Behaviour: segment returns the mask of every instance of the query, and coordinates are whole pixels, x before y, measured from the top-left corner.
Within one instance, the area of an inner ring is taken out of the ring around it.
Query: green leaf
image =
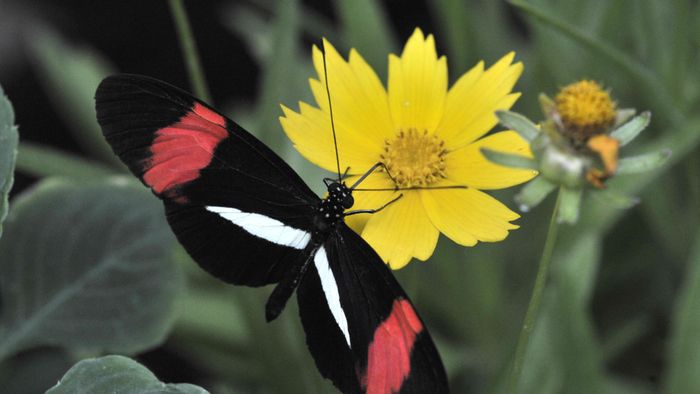
[[[18,171],[39,177],[58,176],[76,180],[100,179],[106,176],[117,174],[115,170],[93,160],[85,159],[57,149],[50,147],[23,141],[19,146],[16,165]],[[51,166],[46,164],[51,162]]]
[[[508,111],[500,110],[496,111],[496,115],[502,125],[517,132],[522,137],[529,142],[531,142],[537,137],[540,132],[537,126],[526,117],[518,113]]]
[[[555,189],[556,185],[550,182],[542,176],[538,176],[523,187],[519,193],[515,196],[515,200],[519,205],[520,211],[527,212],[532,208],[538,205],[551,191]]]
[[[480,150],[486,158],[493,162],[503,166],[537,170],[538,166],[536,161],[530,158],[520,155],[496,151],[488,148],[481,148]]]
[[[8,200],[8,196],[12,186],[14,178],[14,171],[18,140],[18,133],[17,128],[14,124],[14,112],[10,102],[4,94],[2,87],[0,85],[0,236],[2,236],[2,224],[7,215],[9,205]]]
[[[646,172],[657,168],[665,164],[671,155],[671,151],[667,149],[661,151],[649,153],[637,156],[620,159],[618,163],[617,174],[630,174]]]
[[[650,124],[651,114],[648,110],[633,118],[613,131],[610,135],[619,141],[621,146],[625,146],[635,138]]]
[[[87,48],[80,48],[67,43],[57,32],[43,28],[33,30],[33,35],[30,41],[30,53],[44,88],[65,121],[77,142],[86,150],[98,158],[126,171],[123,165],[113,153],[103,136],[96,119],[94,95],[99,82],[108,75],[113,73],[113,69],[99,56],[93,51]]]
[[[54,387],[48,390],[46,394],[69,394],[80,393],[101,394],[154,393],[173,394],[204,394],[209,392],[200,387],[190,384],[166,384],[158,380],[154,374],[137,362],[129,358],[116,355],[110,355],[102,357],[82,360],[73,366]]]
[[[473,20],[475,16],[471,13],[468,3],[460,0],[438,0],[426,2],[439,22],[435,26],[442,32],[441,36],[447,44],[447,52],[449,55],[449,68],[455,76],[455,71],[460,74],[470,67],[469,63],[469,55],[477,52],[475,36],[476,26],[469,22]]]
[[[584,30],[565,21],[553,14],[550,10],[523,0],[509,0],[510,4],[520,9],[543,23],[568,37],[601,58],[609,61],[631,77],[640,83],[640,90],[644,92],[661,112],[667,118],[674,124],[679,124],[684,120],[684,116],[676,105],[670,92],[662,83],[656,74],[645,65],[614,46],[607,40],[596,37]]]
[[[41,345],[50,345],[94,351],[136,352],[155,346],[165,337],[174,319],[174,299],[182,285],[181,274],[170,260],[173,238],[165,221],[160,203],[143,188],[119,176],[102,182],[81,185],[63,180],[45,181],[15,200],[7,222],[6,234],[0,241],[3,257],[0,261],[0,294],[3,304],[0,319],[0,359],[24,349]]]
[[[591,198],[596,199],[603,204],[607,205],[616,209],[628,209],[638,204],[640,201],[639,197],[630,196],[608,189],[604,190],[591,192],[590,194]]]
[[[350,43],[351,47],[356,48],[365,59],[374,69],[381,78],[386,77],[385,72],[387,68],[387,55],[398,47],[392,32],[390,21],[382,8],[382,2],[371,0],[357,0],[353,1],[337,0],[334,3],[342,22],[345,42]]]
[[[575,224],[578,220],[583,191],[582,189],[573,189],[562,187],[560,189],[561,198],[557,220],[561,223]]]
[[[663,392],[671,394],[679,394],[700,392],[700,376],[697,372],[700,368],[700,324],[700,232],[697,232],[692,253],[688,262],[687,274],[676,303],[672,319],[672,332],[669,353],[670,366],[667,371],[665,388]]]

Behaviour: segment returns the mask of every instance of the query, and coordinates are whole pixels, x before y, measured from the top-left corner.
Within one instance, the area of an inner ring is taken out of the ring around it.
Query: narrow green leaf
[[[537,170],[538,166],[536,161],[530,158],[520,155],[501,152],[486,148],[480,148],[482,154],[488,159],[493,162],[503,166]]]
[[[278,2],[275,12],[275,17],[268,35],[270,51],[266,53],[262,63],[263,75],[256,103],[253,128],[264,141],[272,146],[279,147],[286,139],[277,118],[280,113],[279,102],[287,100],[291,101],[299,98],[297,92],[302,89],[293,82],[295,74],[300,66],[297,45],[300,35],[298,7],[298,0]],[[306,78],[296,80],[301,84],[306,84]]]
[[[116,355],[110,355],[102,357],[82,360],[73,366],[54,387],[48,390],[46,394],[72,394],[76,393],[107,394],[155,393],[170,394],[204,394],[209,393],[204,388],[190,384],[166,384],[158,380],[156,376],[145,367],[130,358]]]
[[[669,366],[667,373],[664,392],[671,394],[680,394],[700,392],[700,376],[697,372],[700,368],[700,322],[700,232],[697,232],[694,243],[693,250],[688,261],[687,273],[675,306],[672,318],[672,332],[669,350]]]
[[[87,184],[78,184],[62,180],[45,181],[15,200],[8,217],[5,236],[0,241],[0,295],[3,305],[0,315],[0,359],[21,350],[41,345],[50,345],[95,351],[137,352],[156,345],[165,337],[174,319],[174,299],[181,286],[181,273],[169,259],[173,238],[162,214],[161,204],[143,188],[119,176],[105,181]]]
[[[537,126],[526,117],[518,113],[508,111],[500,110],[496,111],[496,115],[502,125],[517,132],[522,137],[529,142],[531,142],[537,137],[540,132]]]
[[[558,214],[558,221],[561,223],[575,224],[578,220],[583,191],[582,189],[573,189],[562,187],[560,189],[561,201]]]
[[[169,5],[176,29],[181,50],[188,73],[192,90],[196,96],[209,103],[213,104],[204,73],[200,60],[199,54],[184,4],[182,0],[169,0]]]
[[[635,138],[647,127],[650,122],[652,112],[646,111],[633,118],[613,131],[610,135],[620,142],[620,146],[624,146],[626,145]]]
[[[102,79],[113,72],[112,67],[95,52],[87,48],[80,48],[67,43],[57,32],[43,28],[33,31],[33,37],[29,40],[32,59],[44,88],[66,123],[78,143],[95,157],[113,165],[118,168],[125,168],[114,154],[104,138],[96,119],[94,96],[97,86]]]
[[[667,149],[661,151],[648,153],[646,154],[620,159],[618,163],[617,174],[630,174],[646,172],[657,168],[663,165],[668,160],[671,155],[671,151]]]
[[[9,206],[8,198],[14,179],[14,172],[18,141],[18,133],[17,128],[14,123],[14,112],[11,104],[0,85],[0,238],[3,231],[2,224],[6,217]]]
[[[77,156],[48,146],[44,146],[28,142],[23,142],[19,145],[17,161],[17,170],[37,177],[58,176],[76,180],[100,179],[106,176],[117,174],[115,170],[95,161],[81,158]]]
[[[474,16],[470,14],[468,3],[460,0],[439,0],[426,2],[439,21],[442,21],[435,26],[443,31],[441,35],[447,43],[447,52],[449,55],[449,69],[456,75],[454,72],[461,73],[470,68],[469,61],[469,54],[476,52],[475,26],[470,22]]]
[[[644,65],[602,39],[593,36],[587,32],[560,19],[542,7],[522,0],[508,0],[511,4],[556,30],[595,53],[607,59],[639,82],[649,98],[674,125],[683,122],[684,115],[676,105],[670,92],[661,82],[657,75]]]
[[[390,22],[382,7],[382,2],[371,0],[357,0],[353,1],[337,0],[333,2],[342,22],[343,34],[346,42],[359,51],[365,59],[374,69],[382,79],[385,75],[388,54],[395,51],[397,47],[396,40],[393,35]]]
[[[532,208],[538,205],[551,191],[555,189],[556,185],[550,182],[542,176],[538,176],[524,186],[520,192],[515,196],[515,200],[519,205],[520,211],[527,212]]]

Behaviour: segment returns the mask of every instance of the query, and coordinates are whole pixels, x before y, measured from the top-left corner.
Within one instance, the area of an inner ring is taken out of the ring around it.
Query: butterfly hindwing
[[[319,199],[283,160],[258,140],[232,121],[180,89],[148,77],[133,75],[119,75],[105,78],[96,92],[97,117],[106,138],[115,152],[137,177],[165,202],[168,220],[180,242],[202,267],[219,278],[231,283],[257,286],[279,281],[286,271],[286,262],[296,260],[310,241],[312,228],[311,217]]]
[[[356,234],[341,222],[337,229],[315,256],[313,268],[309,270],[297,292],[301,317],[307,336],[308,346],[322,375],[332,380],[341,391],[349,393],[360,392],[389,394],[394,393],[444,393],[448,390],[444,369],[432,339],[407,296],[379,256]]]

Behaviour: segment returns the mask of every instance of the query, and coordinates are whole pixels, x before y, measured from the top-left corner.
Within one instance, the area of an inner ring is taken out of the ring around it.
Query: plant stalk
[[[520,332],[513,362],[511,372],[507,382],[507,393],[511,394],[515,393],[519,382],[530,337],[533,331],[536,320],[541,304],[542,297],[547,279],[552,256],[558,232],[557,213],[560,203],[560,193],[558,193],[551,217],[543,251],[540,259],[537,274],[530,301],[527,309],[522,328]]]

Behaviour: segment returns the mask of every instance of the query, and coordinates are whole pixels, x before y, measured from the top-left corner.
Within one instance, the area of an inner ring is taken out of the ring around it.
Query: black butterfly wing
[[[277,282],[283,277],[289,265],[301,258],[311,238],[312,227],[311,218],[319,199],[281,158],[238,125],[191,95],[162,81],[139,75],[115,75],[103,80],[96,93],[97,118],[104,135],[114,151],[138,178],[164,201],[168,220],[176,236],[196,262],[213,275],[230,283],[256,286]]]
[[[339,223],[337,230],[317,252],[313,262],[297,291],[300,314],[307,337],[307,343],[321,373],[345,393],[448,393],[447,379],[440,357],[426,328],[407,296],[384,263],[369,245],[343,223]]]

